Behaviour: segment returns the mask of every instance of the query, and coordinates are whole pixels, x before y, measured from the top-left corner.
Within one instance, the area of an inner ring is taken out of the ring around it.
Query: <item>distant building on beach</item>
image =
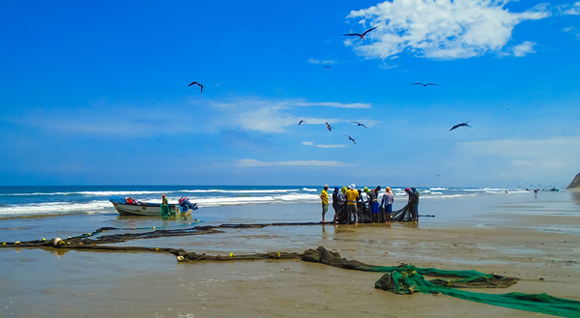
[[[572,181],[567,187],[567,189],[578,188],[580,188],[580,173],[578,173]]]

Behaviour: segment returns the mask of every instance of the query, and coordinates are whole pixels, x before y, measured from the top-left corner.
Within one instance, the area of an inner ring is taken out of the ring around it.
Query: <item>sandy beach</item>
[[[400,296],[374,288],[374,284],[383,274],[354,271],[299,261],[254,261],[211,263],[178,263],[173,254],[101,252],[57,249],[2,248],[0,252],[0,317],[331,317],[540,317],[540,314],[471,302],[451,297],[417,294]],[[425,201],[420,204],[420,214],[435,214],[436,218],[423,218],[419,224],[363,224],[356,226],[334,225],[266,227],[259,229],[229,229],[223,233],[129,241],[119,245],[179,248],[214,255],[242,254],[275,251],[299,252],[320,246],[340,253],[342,257],[376,265],[394,266],[402,263],[453,270],[469,269],[521,278],[519,282],[510,288],[473,290],[486,293],[544,293],[563,298],[580,300],[580,234],[580,206],[575,193],[562,192],[523,196],[496,196],[491,200],[477,198]],[[319,204],[284,205],[229,206],[200,210],[198,216],[208,224],[227,223],[265,223],[271,221],[318,221]],[[5,219],[1,224],[3,238],[61,235],[66,233],[67,224],[58,218],[12,220],[8,229]],[[104,224],[119,227],[161,224],[160,220],[128,219],[106,214],[85,216],[87,223],[81,230],[96,229]],[[40,229],[41,224],[55,224]],[[168,227],[181,225],[169,222]]]

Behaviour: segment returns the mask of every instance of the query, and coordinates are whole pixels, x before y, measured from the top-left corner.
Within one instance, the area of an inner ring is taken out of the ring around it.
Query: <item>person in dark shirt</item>
[[[408,202],[409,206],[409,210],[411,214],[411,221],[418,222],[418,211],[419,197],[419,193],[414,187],[412,188],[406,188],[405,191],[409,194],[409,198]]]

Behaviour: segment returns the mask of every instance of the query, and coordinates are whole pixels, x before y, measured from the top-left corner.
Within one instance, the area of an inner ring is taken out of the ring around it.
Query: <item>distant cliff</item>
[[[572,182],[568,185],[567,189],[578,188],[580,188],[580,173],[576,175]]]

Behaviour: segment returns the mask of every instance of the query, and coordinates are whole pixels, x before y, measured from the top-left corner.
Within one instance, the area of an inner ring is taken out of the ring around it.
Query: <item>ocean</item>
[[[200,208],[209,207],[266,204],[282,204],[315,203],[319,202],[320,187],[306,186],[0,186],[0,218],[10,218],[78,214],[112,213],[116,211],[108,200],[110,196],[132,197],[143,202],[160,202],[162,193],[166,195],[171,203],[175,203],[183,196],[189,197],[191,202],[197,202]],[[431,200],[503,194],[507,192],[511,194],[530,194],[524,189],[490,188],[456,188],[432,187],[430,188],[418,188],[423,200]],[[391,187],[396,198],[406,198],[404,187]],[[332,194],[333,186],[328,193]]]

